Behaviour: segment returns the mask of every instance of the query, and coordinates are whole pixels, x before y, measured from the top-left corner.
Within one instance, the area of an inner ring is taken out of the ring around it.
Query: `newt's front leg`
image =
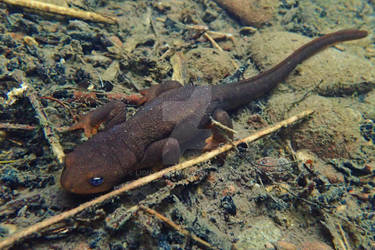
[[[85,137],[90,137],[97,133],[99,126],[105,121],[105,128],[107,129],[126,121],[126,104],[120,101],[113,101],[90,112],[86,115],[81,118],[79,122],[70,127],[69,130],[84,129]],[[183,86],[179,82],[170,80],[162,83],[140,91],[141,96],[137,95],[131,95],[126,98],[127,102],[134,103],[140,105],[150,101],[161,94],[166,92],[172,89],[178,88]]]
[[[96,134],[98,129],[100,125],[104,122],[106,129],[110,128],[116,125],[126,121],[126,104],[120,101],[113,101],[90,112],[82,117],[79,122],[73,125],[69,128],[70,132],[71,130],[84,129],[85,137],[91,137],[92,135]]]

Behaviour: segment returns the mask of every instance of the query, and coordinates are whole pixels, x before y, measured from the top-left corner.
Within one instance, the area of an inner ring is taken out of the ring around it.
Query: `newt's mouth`
[[[67,172],[69,171],[67,170],[66,166],[65,166],[61,174],[60,181],[61,186],[67,191],[74,193],[75,193],[73,183],[68,176]]]

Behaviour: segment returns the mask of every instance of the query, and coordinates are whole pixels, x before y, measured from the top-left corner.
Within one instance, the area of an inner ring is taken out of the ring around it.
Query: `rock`
[[[279,241],[275,244],[277,249],[280,250],[297,250],[297,246],[295,244],[282,240],[280,241]]]
[[[236,244],[236,249],[264,249],[265,244],[269,242],[275,242],[279,240],[282,234],[281,230],[276,226],[272,220],[266,217],[259,217],[250,225],[252,226],[246,229],[243,229],[242,233],[238,236],[239,240]]]
[[[334,249],[325,243],[320,241],[308,241],[301,244],[298,249],[305,250],[332,250]]]
[[[368,92],[375,87],[375,72],[372,70],[373,66],[370,61],[356,54],[346,53],[331,48],[321,51],[301,64],[296,69],[287,79],[286,83],[282,83],[279,89],[288,87],[294,90],[304,90],[314,88],[320,95],[327,96],[350,96],[354,93],[364,93]],[[253,59],[258,66],[264,69],[268,69],[280,62],[301,46],[312,39],[294,33],[282,32],[268,32],[266,33],[257,33],[251,38],[250,49]],[[340,43],[340,47],[344,48],[349,44],[345,43]]]
[[[361,111],[364,115],[365,119],[370,119],[374,121],[375,121],[375,108],[368,108],[371,107],[375,107],[375,90],[372,90],[372,91],[365,95],[364,98],[363,103],[357,104],[357,106],[356,108]]]
[[[109,66],[112,60],[108,57],[95,53],[93,53],[90,55],[84,56],[88,63],[94,64],[92,65],[95,67],[99,66],[108,67],[108,64]]]
[[[304,24],[308,24],[308,27],[318,33],[326,33],[334,29],[337,29],[351,27],[361,27],[365,24],[373,22],[373,18],[371,18],[371,14],[366,15],[363,13],[373,13],[373,8],[368,2],[364,2],[360,0],[350,0],[349,2],[346,0],[337,0],[333,5],[331,2],[324,0],[314,0],[310,1],[304,1],[300,2],[299,13],[299,18],[295,18],[295,21],[302,19]]]
[[[360,134],[359,126],[364,122],[360,112],[350,107],[351,100],[347,100],[332,98],[326,98],[314,95],[307,98],[301,102],[298,106],[291,108],[295,99],[288,94],[281,94],[272,96],[268,113],[275,121],[280,119],[280,115],[287,117],[291,116],[304,110],[310,109],[315,111],[311,119],[307,120],[299,126],[288,130],[289,135],[291,139],[294,150],[304,149],[308,149],[323,159],[340,158],[348,158],[355,157],[360,150],[360,146],[367,143]]]
[[[221,201],[221,206],[225,211],[225,212],[230,214],[231,215],[235,216],[237,212],[237,209],[235,204],[231,196],[228,195],[224,197],[223,198]]]
[[[277,249],[280,250],[324,250],[333,250],[330,246],[323,242],[319,241],[307,241],[297,246],[295,244],[285,241],[278,241],[276,244]]]
[[[119,62],[115,60],[111,64],[102,75],[102,80],[105,81],[114,81],[114,80],[118,74],[120,69],[119,64]]]
[[[255,161],[256,167],[260,172],[260,178],[261,176],[263,182],[265,183],[269,183],[271,178],[271,180],[280,182],[288,180],[292,176],[291,174],[293,171],[292,167],[292,163],[287,159],[282,157],[278,158],[277,157],[273,157],[267,156],[269,157],[263,157]]]
[[[347,96],[351,96],[355,93],[359,94],[368,92],[375,87],[375,75],[372,64],[366,59],[353,54],[340,52],[333,49],[326,49],[304,62],[287,78],[285,83],[280,84],[271,96],[267,112],[271,120],[275,122],[310,108],[316,111],[311,119],[303,123],[299,127],[288,130],[294,149],[308,149],[323,159],[341,157],[345,158],[356,157],[361,157],[362,146],[369,147],[361,135],[359,128],[363,121],[363,117],[356,106],[360,106],[359,102],[353,98],[340,98]],[[258,66],[267,69],[278,63],[300,46],[310,40],[299,35],[283,32],[275,32],[253,35],[250,48],[253,52],[253,58]],[[311,94],[313,88],[320,96]],[[322,96],[329,96],[329,99]]]
[[[197,84],[200,85],[199,81],[203,80],[202,85],[204,84],[211,83],[215,84],[221,80],[226,76],[232,74],[235,70],[235,68],[232,63],[231,64],[232,59],[227,52],[221,52],[216,49],[208,48],[197,48],[191,50],[185,55],[187,75],[188,78],[186,82],[192,81]]]
[[[217,0],[215,1],[232,15],[239,19],[242,24],[246,25],[250,25],[254,26],[259,27],[266,23],[270,22],[274,14],[275,10],[278,6],[278,1],[274,0],[256,1],[258,0]]]
[[[298,150],[300,151],[296,152],[296,156],[297,160],[302,162],[303,163],[310,161],[312,162],[311,169],[312,171],[316,171],[318,172],[327,178],[331,184],[343,183],[345,181],[344,176],[341,172],[337,171],[332,164],[328,164],[323,161],[320,159],[313,153],[307,150]]]
[[[119,48],[123,47],[123,43],[122,42],[118,36],[112,35],[114,36],[110,36],[109,39],[113,44]]]

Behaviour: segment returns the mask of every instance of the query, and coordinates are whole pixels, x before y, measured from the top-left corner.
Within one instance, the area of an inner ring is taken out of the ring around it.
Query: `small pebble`
[[[235,215],[236,215],[237,210],[233,200],[231,196],[225,196],[221,201],[221,207],[223,207],[224,208],[226,212],[234,216]]]
[[[281,240],[276,243],[276,248],[279,250],[297,250],[297,246],[295,244],[285,241]]]
[[[334,250],[330,246],[323,242],[319,241],[308,241],[301,244],[298,249],[305,250]]]
[[[279,1],[273,0],[262,1],[246,0],[216,0],[216,2],[231,14],[238,18],[242,24],[247,25],[251,25],[257,27],[259,27],[266,23],[270,22],[274,15],[274,11],[277,7]]]

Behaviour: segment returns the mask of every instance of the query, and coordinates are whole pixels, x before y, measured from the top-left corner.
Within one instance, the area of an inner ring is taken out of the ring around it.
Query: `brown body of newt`
[[[74,151],[66,155],[65,166],[61,178],[61,183],[64,189],[73,193],[84,194],[89,194],[107,191],[120,183],[127,176],[141,169],[147,168],[158,163],[165,165],[170,165],[178,162],[181,154],[185,149],[192,149],[202,148],[208,151],[227,139],[219,129],[212,125],[211,118],[228,127],[233,127],[227,111],[236,109],[265,94],[277,86],[280,81],[284,80],[296,66],[322,49],[335,43],[363,38],[367,35],[367,31],[355,30],[342,30],[315,39],[300,48],[280,63],[269,70],[254,77],[230,84],[209,86],[181,86],[178,82],[170,81],[152,87],[143,92],[143,98],[138,102],[146,104],[130,119],[126,122],[122,103],[110,103],[89,114],[80,126],[85,128],[86,134],[90,135],[90,129],[95,130],[95,125],[109,119],[108,129],[97,134],[84,143],[76,147]]]

